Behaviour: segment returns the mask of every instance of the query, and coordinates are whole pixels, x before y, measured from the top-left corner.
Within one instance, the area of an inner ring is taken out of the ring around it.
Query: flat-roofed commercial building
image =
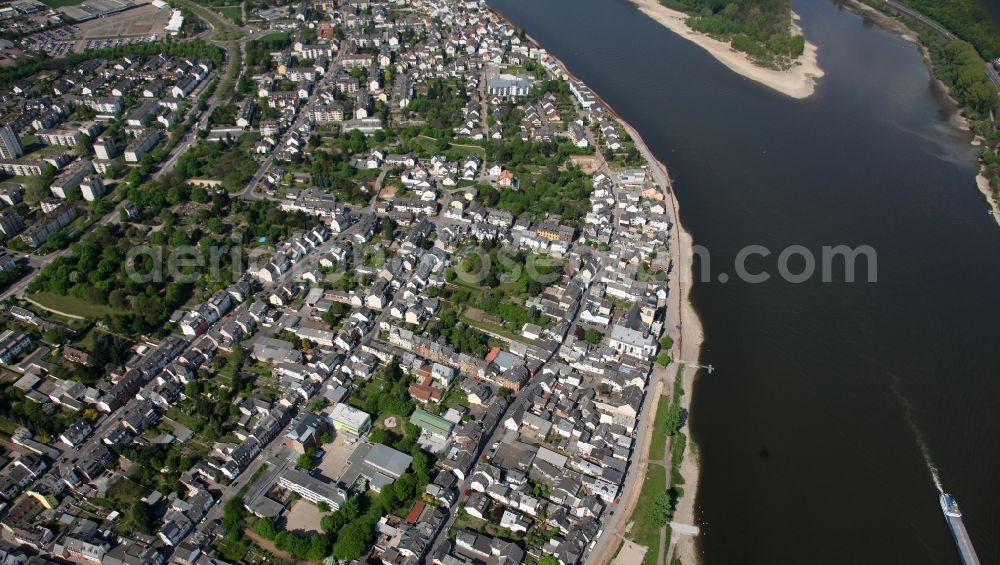
[[[314,503],[323,502],[332,510],[338,510],[346,501],[346,492],[335,485],[324,482],[315,477],[294,468],[289,468],[282,472],[278,480],[278,486],[297,493],[305,499]]]
[[[339,431],[344,431],[357,436],[367,432],[371,425],[371,420],[370,415],[365,412],[344,403],[339,403],[334,407],[329,416],[331,422],[335,429]]]

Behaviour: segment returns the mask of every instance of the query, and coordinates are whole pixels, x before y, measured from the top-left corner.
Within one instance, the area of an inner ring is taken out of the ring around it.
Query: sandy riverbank
[[[677,34],[703,48],[724,65],[735,72],[793,98],[800,99],[809,97],[815,90],[816,80],[825,74],[818,65],[817,46],[806,40],[804,53],[793,67],[784,71],[765,68],[757,65],[744,53],[733,50],[728,43],[720,41],[692,29],[686,23],[688,15],[682,12],[668,8],[656,0],[629,0],[644,13]],[[798,25],[793,24],[793,33],[802,33]]]
[[[691,436],[691,412],[690,407],[693,394],[694,379],[700,363],[700,353],[704,336],[700,321],[689,297],[693,275],[692,237],[680,226],[680,245],[685,263],[679,266],[682,285],[678,300],[681,311],[681,332],[680,355],[686,366],[682,376],[682,386],[684,393],[679,403],[688,415],[683,431],[687,436],[687,452],[680,466],[680,472],[684,479],[684,494],[679,500],[673,521],[682,524],[697,525],[694,506],[697,496],[700,472],[697,456],[697,446]],[[681,562],[692,565],[700,561],[695,538],[673,532],[671,541],[674,545],[674,555],[680,558]]]
[[[979,189],[984,195],[992,210],[994,219],[1000,224],[1000,205],[994,195],[988,179],[980,172],[976,178],[976,183]]]

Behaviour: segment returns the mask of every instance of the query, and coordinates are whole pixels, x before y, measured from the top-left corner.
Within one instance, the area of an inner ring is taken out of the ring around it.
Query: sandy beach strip
[[[994,219],[1000,224],[1000,205],[994,195],[988,178],[980,172],[976,178],[976,184],[985,197],[991,208]]]
[[[699,372],[700,354],[704,337],[700,320],[689,297],[693,275],[692,237],[683,227],[679,227],[679,237],[684,263],[680,265],[681,291],[678,300],[681,310],[680,317],[682,321],[680,329],[681,341],[679,345],[681,358],[686,365],[682,377],[683,394],[679,402],[687,415],[684,432],[687,436],[687,449],[679,470],[684,479],[684,493],[678,502],[673,522],[698,526],[695,508],[700,474],[699,462],[696,455],[698,448],[691,434],[692,417],[691,406],[695,376]],[[674,546],[674,556],[679,557],[682,563],[693,564],[700,562],[696,538],[678,535],[675,531],[670,541]]]
[[[699,479],[699,465],[695,454],[697,447],[691,435],[691,404],[695,376],[699,372],[700,356],[704,336],[701,322],[690,298],[690,292],[694,278],[693,257],[693,238],[682,225],[680,207],[666,166],[655,157],[640,135],[626,120],[617,117],[648,164],[658,184],[662,186],[673,213],[674,222],[669,234],[671,254],[676,260],[676,273],[668,279],[667,333],[676,333],[675,346],[676,350],[675,363],[683,363],[681,406],[688,415],[683,431],[687,436],[687,449],[679,470],[684,479],[683,489],[685,494],[680,498],[672,522],[697,526],[695,510]],[[696,537],[674,535],[670,542],[673,546],[673,554],[681,559],[682,563],[693,564],[699,562]],[[641,461],[648,461],[649,441],[642,448]],[[649,413],[643,413],[642,418],[655,419],[655,408]],[[667,366],[667,371],[672,372],[676,370],[676,364]],[[634,505],[627,508],[629,514],[634,509]]]
[[[657,0],[629,0],[645,14],[677,34],[701,47],[731,70],[748,78],[793,98],[804,99],[813,94],[815,90],[816,80],[825,74],[818,65],[816,45],[806,40],[803,54],[792,68],[783,71],[765,68],[755,64],[747,54],[733,50],[729,44],[693,30],[687,24],[688,14],[664,6]],[[793,24],[792,33],[802,33],[797,24]]]

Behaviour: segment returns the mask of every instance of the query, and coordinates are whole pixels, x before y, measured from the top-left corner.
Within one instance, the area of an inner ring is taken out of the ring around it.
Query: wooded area
[[[775,66],[783,66],[803,53],[805,42],[803,36],[790,34],[791,18],[790,0],[660,0],[664,5],[691,14],[688,24],[694,29],[720,39],[730,41],[733,48],[747,53],[762,63]]]
[[[961,38],[973,45],[982,57],[988,60],[992,60],[1000,56],[1000,36],[995,31],[982,7],[974,0],[900,0],[905,4],[919,11],[923,14],[937,21]]]

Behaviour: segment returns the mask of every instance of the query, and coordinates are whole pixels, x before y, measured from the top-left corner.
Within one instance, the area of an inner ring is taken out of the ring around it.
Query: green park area
[[[637,503],[632,515],[633,521],[629,537],[635,542],[648,548],[644,563],[655,564],[660,562],[659,555],[660,536],[663,525],[656,519],[654,507],[666,489],[666,473],[663,466],[652,462],[647,468],[647,474]]]
[[[38,292],[28,295],[29,299],[41,308],[71,317],[76,316],[91,319],[96,319],[117,311],[109,305],[88,302],[70,295],[61,295],[49,292]]]
[[[242,10],[241,6],[238,5],[234,6],[222,6],[214,9],[238,25],[242,25]]]

